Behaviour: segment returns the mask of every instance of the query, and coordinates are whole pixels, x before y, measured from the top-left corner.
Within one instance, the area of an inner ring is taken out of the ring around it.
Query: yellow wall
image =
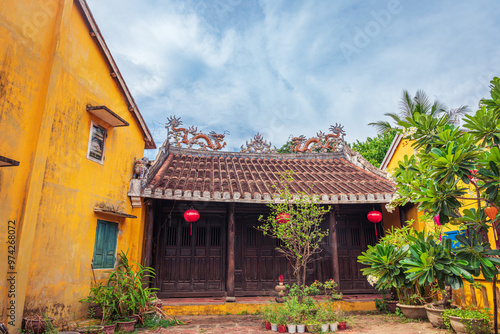
[[[73,320],[83,315],[84,306],[77,301],[87,296],[93,277],[91,268],[97,219],[119,222],[118,249],[129,250],[129,259],[139,262],[142,258],[143,236],[142,208],[133,209],[127,196],[128,185],[133,172],[134,159],[141,157],[145,146],[143,133],[128,108],[128,104],[117,83],[110,75],[110,69],[102,53],[89,33],[89,29],[77,5],[71,0],[30,0],[0,1],[0,134],[0,155],[20,161],[20,167],[0,167],[0,203],[1,221],[0,244],[7,245],[7,221],[16,221],[16,274],[11,274],[6,261],[0,261],[0,321],[9,322],[7,306],[15,304],[15,328],[19,327],[23,315],[44,312],[58,320]],[[105,161],[102,165],[86,158],[91,120],[107,128],[108,134],[105,151]],[[113,128],[86,111],[86,104],[105,105],[131,124],[127,127]],[[93,213],[93,207],[100,202],[105,202],[120,207],[123,212],[138,216],[135,220]],[[15,277],[14,292],[9,295],[10,285],[6,278]],[[0,249],[0,257],[6,260],[8,248],[3,245]],[[103,277],[103,270],[96,270],[96,278]]]

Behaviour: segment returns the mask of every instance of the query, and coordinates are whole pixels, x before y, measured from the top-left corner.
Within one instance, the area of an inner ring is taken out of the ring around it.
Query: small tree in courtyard
[[[322,230],[321,225],[322,219],[325,214],[330,211],[330,207],[325,207],[317,204],[318,198],[305,193],[291,194],[289,183],[293,181],[292,172],[285,172],[280,175],[280,181],[273,186],[276,192],[277,196],[275,201],[269,203],[270,213],[265,219],[262,215],[259,219],[264,223],[257,228],[262,231],[265,235],[278,239],[278,245],[276,249],[287,258],[293,270],[293,276],[296,282],[300,286],[305,285],[307,265],[314,260],[314,255],[321,251],[320,246],[321,242],[328,234],[328,230]]]

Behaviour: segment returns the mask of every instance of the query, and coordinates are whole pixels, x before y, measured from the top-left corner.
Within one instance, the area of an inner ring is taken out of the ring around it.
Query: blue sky
[[[458,1],[405,1],[401,0],[357,1],[312,0],[308,1],[196,0],[87,0],[108,45],[158,145],[166,139],[165,121],[168,115],[181,116],[185,126],[195,125],[205,133],[229,131],[226,150],[236,150],[257,132],[278,147],[284,144],[290,135],[312,137],[319,131],[326,132],[331,124],[342,123],[346,132],[346,141],[351,142],[375,136],[377,131],[367,123],[388,118],[382,114],[397,111],[403,88],[414,94],[419,88],[451,108],[468,104],[474,111],[480,98],[489,96],[488,84],[493,76],[500,76],[500,2],[496,0]]]

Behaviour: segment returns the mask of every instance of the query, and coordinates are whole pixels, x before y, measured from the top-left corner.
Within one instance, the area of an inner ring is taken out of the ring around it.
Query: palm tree
[[[412,118],[417,113],[431,115],[432,117],[444,114],[448,115],[448,122],[453,124],[458,125],[462,115],[466,114],[470,109],[466,106],[462,106],[458,108],[446,110],[447,108],[440,102],[436,100],[432,103],[424,91],[418,90],[415,96],[413,98],[408,91],[404,89],[402,98],[400,102],[400,109],[399,113],[386,113],[383,115],[391,117],[396,125],[393,127],[389,121],[381,121],[370,123],[368,124],[376,127],[378,133],[385,133],[397,127],[397,125],[401,120],[405,120],[408,116]]]

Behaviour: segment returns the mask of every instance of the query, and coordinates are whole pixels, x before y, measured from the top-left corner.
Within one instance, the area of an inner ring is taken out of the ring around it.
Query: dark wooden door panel
[[[186,224],[181,215],[172,215],[169,224],[165,224],[159,234],[157,254],[161,254],[158,260],[159,267],[157,271],[156,286],[161,290],[157,293],[161,297],[168,297],[210,294],[218,292],[222,294],[225,290],[225,273],[224,269],[225,251],[225,231],[224,217],[217,215],[204,215],[198,222],[193,223],[192,232],[190,226]]]
[[[237,215],[236,219],[235,282],[235,289],[238,295],[267,295],[274,290],[280,275],[284,276],[285,283],[292,283],[292,270],[286,258],[276,250],[276,239],[263,235],[263,233],[254,227],[260,225],[257,215]],[[331,251],[323,251],[315,257],[317,261],[312,262],[308,268],[306,281],[309,285],[315,280],[320,280],[324,281],[333,277]],[[327,237],[322,246],[324,249],[329,250]]]
[[[351,214],[337,215],[337,242],[339,261],[339,284],[340,290],[344,293],[375,293],[375,289],[371,287],[361,272],[363,266],[357,262],[357,258],[362,252],[366,250],[368,245],[374,245],[376,242],[375,230],[373,224],[369,222],[364,214],[358,214],[355,213]]]

